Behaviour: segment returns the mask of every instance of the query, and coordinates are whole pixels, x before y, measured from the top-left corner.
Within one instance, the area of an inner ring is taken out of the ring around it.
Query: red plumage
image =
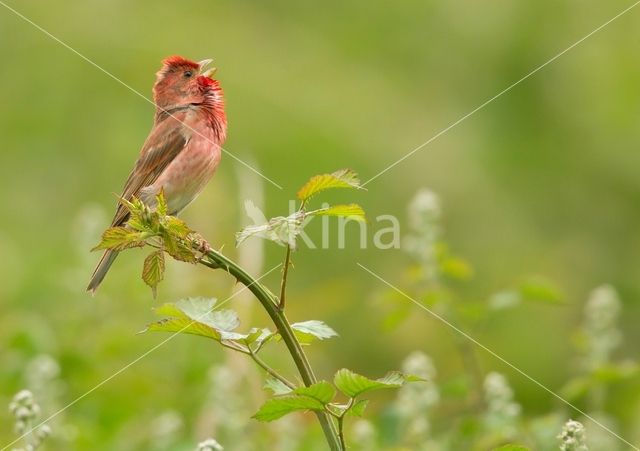
[[[189,67],[193,69],[199,69],[199,64],[193,61],[187,59],[181,56],[174,55],[166,58],[162,61],[163,65],[169,67],[178,67],[182,66]]]
[[[224,107],[223,92],[217,80],[197,73],[202,69],[199,64],[179,56],[172,56],[163,60],[163,66],[159,72],[153,90],[156,107],[154,125],[142,148],[138,159],[125,185],[122,195],[125,199],[139,198],[152,208],[155,204],[155,196],[162,190],[166,198],[170,214],[177,214],[196,198],[213,175],[221,158],[221,147],[226,137],[227,123]],[[93,274],[87,290],[94,293],[116,257],[118,252],[107,250],[103,256]],[[126,208],[118,204],[111,226],[120,226],[126,223],[128,216]]]

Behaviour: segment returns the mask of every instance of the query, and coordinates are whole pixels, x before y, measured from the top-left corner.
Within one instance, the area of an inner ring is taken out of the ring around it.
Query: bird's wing
[[[130,200],[135,196],[139,196],[141,189],[154,183],[166,168],[187,145],[188,140],[184,133],[184,127],[176,120],[164,120],[156,125],[145,142],[134,168],[126,181],[121,198]],[[128,219],[128,211],[123,205],[119,203],[111,226],[121,226]]]

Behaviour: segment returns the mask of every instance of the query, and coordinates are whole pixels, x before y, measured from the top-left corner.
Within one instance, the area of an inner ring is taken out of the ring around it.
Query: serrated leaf
[[[296,237],[301,233],[304,217],[304,212],[296,212],[287,217],[279,217],[271,218],[266,224],[258,225],[251,225],[246,227],[236,234],[236,245],[238,246],[248,238],[253,236],[263,238],[274,242],[283,246],[291,246],[292,250],[296,248]]]
[[[391,372],[379,379],[371,379],[344,368],[335,373],[334,380],[335,386],[344,394],[351,397],[356,397],[366,392],[383,389],[394,388],[399,388],[406,382],[421,380],[415,376],[408,377],[398,372]]]
[[[265,380],[264,388],[272,391],[274,395],[284,395],[292,392],[292,389],[290,388],[281,381],[274,378],[270,377]]]
[[[302,344],[308,344],[317,339],[322,340],[338,336],[337,332],[322,321],[316,320],[308,320],[310,321],[299,322],[291,324],[294,333],[298,339]]]
[[[369,402],[369,400],[363,399],[364,400],[359,400],[355,402],[351,408],[348,411],[349,414],[359,417],[362,417],[367,406]]]
[[[301,187],[297,193],[297,197],[302,201],[306,201],[316,194],[329,189],[342,188],[360,188],[360,181],[356,173],[349,169],[342,169],[329,174],[323,174],[312,177],[306,184]]]
[[[168,207],[165,196],[164,195],[164,191],[162,188],[159,193],[156,196],[156,209],[157,213],[161,216],[166,216],[168,213]]]
[[[244,340],[247,345],[256,343],[260,344],[270,339],[274,336],[274,333],[267,328],[252,328],[248,333],[246,339]]]
[[[162,250],[158,250],[148,255],[145,260],[143,266],[142,278],[145,283],[152,288],[155,297],[157,286],[164,278],[165,265],[164,254]]]
[[[214,310],[214,306],[217,301],[215,298],[186,298],[175,303],[175,307],[183,313],[186,317],[204,324],[217,330],[224,335],[232,336],[235,338],[246,338],[246,334],[239,334],[232,332],[241,324],[236,312],[232,310]]]
[[[215,329],[203,324],[188,318],[168,318],[149,324],[143,332],[154,332],[183,333],[201,336],[219,341],[222,340],[221,334]]]
[[[173,303],[167,303],[155,309],[156,314],[170,317],[148,325],[146,331],[183,332],[202,336],[214,339],[218,341],[229,340],[240,341],[246,339],[247,335],[233,331],[240,325],[237,313],[232,310],[213,310],[216,302],[215,298],[208,299],[202,298],[189,298]]]
[[[330,206],[326,208],[313,211],[308,213],[309,215],[318,216],[329,216],[346,217],[360,221],[366,222],[366,216],[364,211],[360,205],[354,204],[341,204],[339,205]]]
[[[176,306],[176,303],[165,303],[160,306],[153,309],[154,313],[159,316],[164,316],[180,318],[190,318]],[[211,299],[213,302],[213,306],[215,303],[215,299]]]
[[[163,221],[163,225],[169,233],[178,238],[182,239],[186,239],[193,231],[184,221],[176,217],[172,216],[166,216]]]
[[[135,247],[144,247],[146,235],[138,231],[125,227],[111,227],[104,231],[100,243],[91,250],[91,251],[109,249],[119,251]]]
[[[294,392],[296,394],[310,397],[318,401],[323,404],[327,404],[332,401],[336,393],[335,389],[329,382],[325,381],[320,381],[308,387],[300,387],[295,389]]]
[[[166,229],[162,234],[164,250],[172,257],[176,260],[191,263],[196,262],[196,255],[192,248],[180,239],[180,238],[170,234]]]
[[[266,422],[275,420],[295,411],[302,411],[311,410],[320,411],[324,410],[324,404],[313,398],[306,396],[294,395],[296,396],[284,396],[270,399],[264,403],[253,417],[254,418],[260,421]]]

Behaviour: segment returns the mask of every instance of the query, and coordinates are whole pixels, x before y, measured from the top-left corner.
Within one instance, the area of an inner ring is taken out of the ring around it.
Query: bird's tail
[[[103,255],[97,266],[94,271],[88,286],[86,290],[93,295],[103,280],[111,266],[115,260],[119,252],[111,250],[107,250]]]

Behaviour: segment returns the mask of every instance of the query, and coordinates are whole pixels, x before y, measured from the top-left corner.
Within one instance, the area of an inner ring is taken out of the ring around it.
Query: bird
[[[221,160],[222,146],[226,138],[227,126],[223,93],[219,81],[214,78],[215,68],[204,70],[213,61],[209,59],[197,62],[175,55],[162,59],[162,67],[156,74],[156,79],[153,89],[153,100],[156,107],[153,126],[141,149],[139,156],[122,190],[121,198],[126,200],[139,199],[153,209],[156,204],[156,197],[161,191],[166,199],[168,215],[176,215],[195,199],[213,176]],[[106,250],[102,256],[91,277],[86,290],[94,295],[118,254],[117,250]],[[130,216],[127,208],[119,201],[110,227],[125,226]]]

